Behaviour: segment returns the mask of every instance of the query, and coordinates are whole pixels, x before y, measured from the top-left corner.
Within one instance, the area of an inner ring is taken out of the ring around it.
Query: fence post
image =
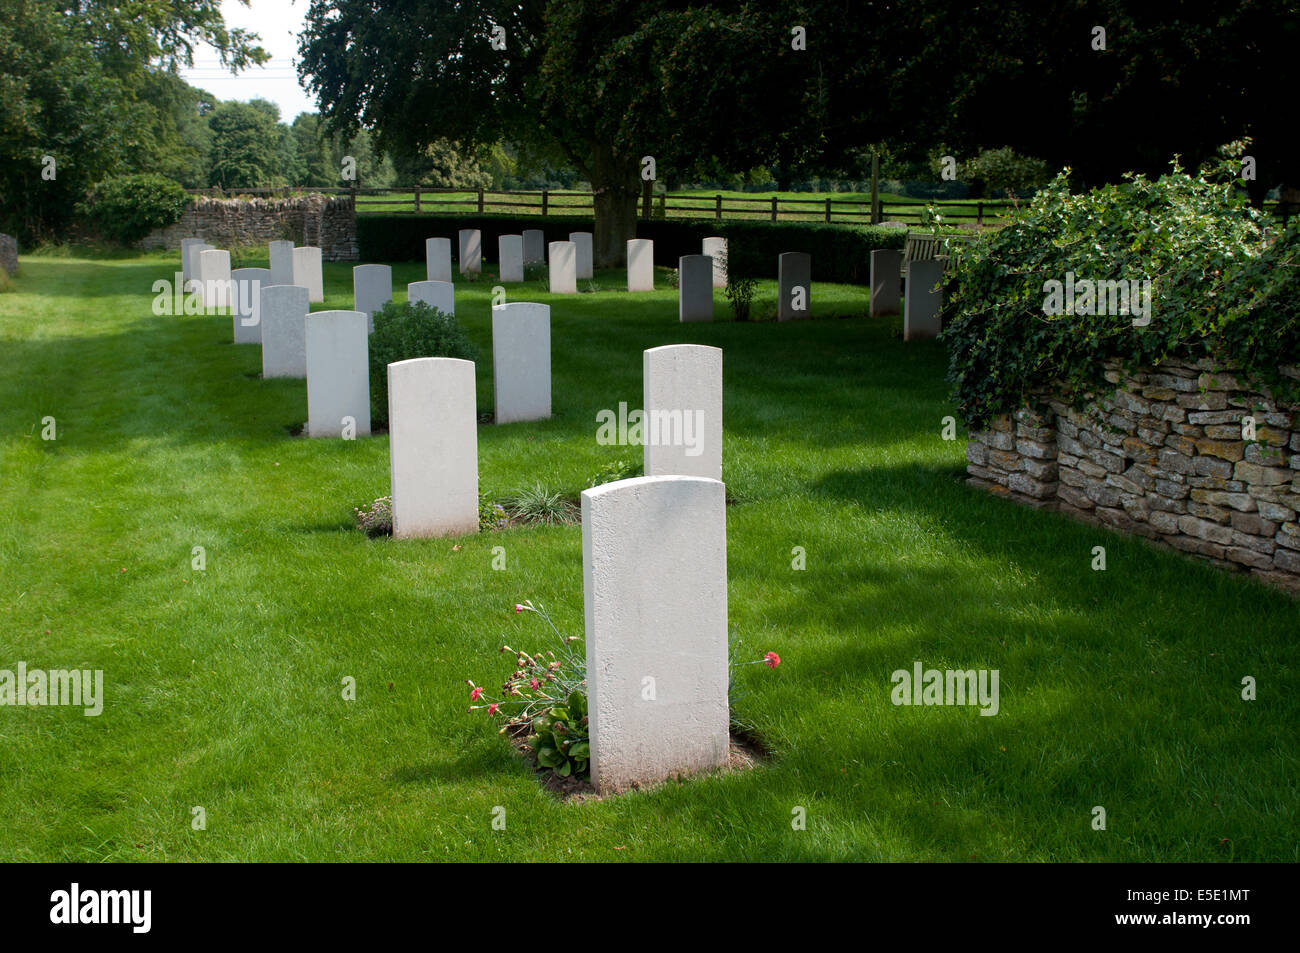
[[[421,210],[421,193],[420,188],[418,185],[414,187],[414,212],[418,214]]]
[[[642,218],[648,221],[651,217],[652,205],[652,182],[649,180],[643,180],[642,197]]]
[[[870,220],[872,225],[876,225],[880,224],[879,190],[879,162],[878,155],[873,152],[872,159],[871,215]]]
[[[484,190],[480,187],[477,191],[478,214],[481,215],[484,213]]]
[[[548,189],[544,188],[542,190],[541,214],[545,217],[548,213],[548,206],[549,202]]]
[[[832,208],[831,199],[828,197],[825,201],[825,221],[829,224],[832,220]]]
[[[721,194],[717,194],[715,198],[715,218],[718,220],[722,220],[723,216],[723,198]]]
[[[982,226],[983,222],[983,205],[982,201],[977,202],[977,225]]]
[[[666,193],[661,193],[658,195],[659,209],[659,218],[666,220]]]
[[[778,222],[778,198],[774,195],[771,200],[771,222]]]

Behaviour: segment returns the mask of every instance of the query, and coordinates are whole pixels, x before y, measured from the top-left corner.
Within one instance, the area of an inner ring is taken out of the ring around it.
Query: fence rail
[[[639,202],[640,218],[793,221],[853,224],[899,223],[910,226],[922,225],[928,207],[934,207],[948,224],[964,228],[999,227],[1004,213],[1022,203],[1011,200],[985,199],[954,200],[895,198],[879,202],[877,211],[873,213],[870,200],[861,198],[830,198],[749,197],[718,194],[651,193],[648,189]],[[235,189],[188,189],[191,195],[226,197],[249,195],[264,197],[287,197],[307,193],[353,196],[358,214],[418,214],[445,211],[471,210],[478,215],[504,210],[529,214],[594,214],[594,192],[575,190],[474,190],[424,187],[390,188],[287,187]],[[1264,209],[1280,217],[1284,226],[1300,209],[1285,203],[1265,202]]]

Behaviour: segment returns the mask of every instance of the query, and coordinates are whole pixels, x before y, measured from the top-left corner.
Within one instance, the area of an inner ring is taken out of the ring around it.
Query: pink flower
[[[536,690],[540,688],[540,684],[539,680],[535,677],[530,679],[529,685],[530,689]]]
[[[517,614],[524,611],[524,606],[520,604],[515,604],[514,610]]]
[[[497,712],[499,706],[497,703],[493,703],[488,706],[488,712],[489,716],[494,716]]]
[[[471,693],[471,701],[477,701],[482,697],[483,693],[483,688],[475,686]]]
[[[775,669],[780,664],[781,660],[778,654],[774,652],[768,652],[764,657],[764,664],[771,669]]]

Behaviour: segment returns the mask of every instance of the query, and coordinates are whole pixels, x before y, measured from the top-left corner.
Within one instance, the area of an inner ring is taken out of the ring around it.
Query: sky
[[[305,0],[249,0],[248,7],[236,0],[222,0],[221,7],[227,27],[252,30],[260,36],[260,44],[272,57],[264,66],[251,68],[235,76],[221,66],[216,51],[206,44],[195,48],[195,68],[182,70],[181,76],[192,85],[206,90],[219,99],[246,101],[257,98],[270,100],[279,106],[282,121],[291,122],[299,112],[315,112],[315,101],[298,84],[296,69],[298,35],[302,29],[309,2]]]

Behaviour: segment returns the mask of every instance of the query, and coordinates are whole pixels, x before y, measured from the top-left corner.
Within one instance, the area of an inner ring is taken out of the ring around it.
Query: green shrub
[[[369,338],[369,359],[372,425],[388,426],[387,364],[422,357],[450,357],[473,361],[477,359],[477,350],[453,316],[444,314],[423,302],[394,303],[390,301],[373,315],[374,328]]]
[[[1237,368],[1287,401],[1296,393],[1296,383],[1277,369],[1300,359],[1300,242],[1294,226],[1265,250],[1262,240],[1263,214],[1247,206],[1230,174],[1234,159],[1228,159],[1217,173],[1193,176],[1177,169],[1153,182],[1143,177],[1071,195],[1063,172],[998,232],[986,235],[964,251],[952,283],[943,338],[950,350],[949,379],[961,412],[972,429],[984,426],[991,417],[1039,402],[1037,396],[1050,390],[1077,407],[1086,404],[1088,392],[1105,392],[1104,362],[1114,359],[1127,369],[1156,366],[1166,359],[1207,360]],[[1149,324],[1137,327],[1131,314],[1046,313],[1050,281],[1064,282],[1068,272],[1088,281],[1151,281]]]
[[[624,459],[620,458],[605,464],[587,483],[587,488],[593,488],[608,483],[630,478],[642,476],[644,471],[642,462]]]
[[[106,178],[98,183],[78,207],[78,212],[89,220],[96,229],[109,239],[126,244],[134,243],[155,229],[175,224],[181,217],[190,199],[184,189],[172,180],[158,174],[137,174]]]
[[[553,525],[576,522],[579,518],[579,509],[564,492],[546,488],[536,483],[533,487],[520,492],[505,502],[509,519],[524,525]]]

